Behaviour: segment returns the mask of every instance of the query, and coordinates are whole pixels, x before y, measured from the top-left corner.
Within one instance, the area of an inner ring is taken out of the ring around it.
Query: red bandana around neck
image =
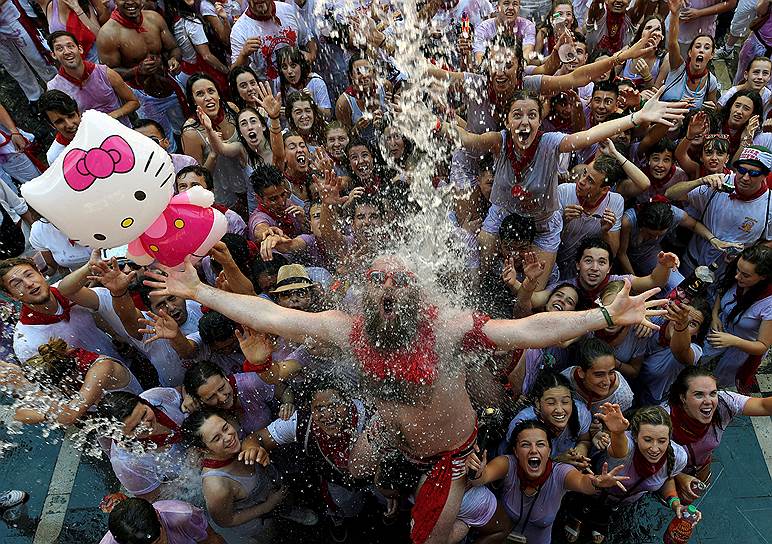
[[[707,75],[708,71],[707,67],[702,71],[697,73],[693,73],[690,68],[690,62],[685,62],[685,68],[686,74],[689,81],[697,81],[701,79]]]
[[[596,49],[603,49],[611,51],[619,51],[622,47],[623,29],[625,22],[625,13],[614,13],[607,9],[606,20],[607,29],[606,33],[599,42]]]
[[[578,202],[585,211],[590,212],[598,208],[603,201],[607,198],[609,192],[602,194],[596,201],[592,202],[588,201],[587,197],[583,197],[578,194],[578,185],[575,189]]]
[[[663,178],[659,180],[655,178],[652,174],[648,164],[644,170],[644,172],[650,180],[653,187],[658,190],[664,187],[672,178],[676,171],[676,165],[674,161],[667,174]]]
[[[281,21],[277,15],[276,17],[276,6],[275,1],[271,1],[268,15],[260,16],[254,15],[254,13],[249,6],[243,14],[250,18],[257,21],[269,21],[273,20],[278,26],[281,26]]]
[[[516,178],[516,184],[520,185],[524,173],[533,161],[539,145],[543,132],[538,131],[534,140],[530,146],[518,154],[515,150],[514,140],[514,136],[508,132],[506,144],[506,152]]]
[[[235,457],[231,457],[227,459],[223,459],[203,458],[201,464],[202,468],[206,468],[217,469],[222,468],[229,465],[235,461]]]
[[[583,381],[579,378],[578,373],[579,368],[577,367],[574,371],[573,379],[576,385],[577,391],[584,400],[585,400],[588,407],[597,402],[604,398],[596,395],[596,394],[584,387]],[[610,391],[613,391],[616,383],[616,371],[612,376],[611,380]],[[625,329],[623,327],[620,332]]]
[[[28,325],[48,325],[58,323],[63,321],[68,322],[70,318],[70,309],[76,304],[64,296],[54,287],[49,287],[51,294],[57,301],[62,310],[61,314],[46,314],[26,305],[22,305],[19,322]]]
[[[93,63],[88,61],[84,61],[84,67],[82,76],[80,78],[73,76],[66,72],[64,68],[60,66],[58,73],[65,79],[71,83],[81,88],[82,88],[84,83],[89,79],[94,70],[96,65]]]
[[[55,141],[63,145],[68,145],[71,141],[59,132],[56,132],[55,139]]]
[[[545,468],[541,475],[536,478],[531,478],[521,466],[519,462],[517,462],[517,474],[521,491],[524,491],[528,488],[538,489],[550,478],[553,468],[553,464],[552,460],[548,458]]]
[[[671,406],[671,417],[673,428],[673,440],[682,446],[686,446],[697,442],[703,438],[712,425],[712,423],[704,424],[690,417],[681,406]]]
[[[580,303],[582,309],[588,309],[596,307],[595,302],[600,294],[608,284],[610,280],[610,274],[607,274],[605,278],[595,287],[590,289],[585,289],[581,284],[579,279],[577,279],[577,289],[579,293]]]
[[[163,447],[178,443],[182,440],[182,434],[180,426],[158,407],[151,407],[156,417],[156,421],[171,431],[169,434],[155,434],[139,439],[139,441],[144,443],[151,442],[155,444],[159,447]]]
[[[118,23],[125,28],[134,30],[139,33],[149,32],[147,29],[143,27],[143,23],[144,17],[140,10],[140,16],[135,20],[129,19],[124,16],[115,8],[109,17]]]
[[[352,403],[350,406],[351,418],[350,425],[334,436],[328,435],[319,428],[315,421],[312,420],[312,428],[315,439],[320,450],[326,458],[334,464],[338,469],[347,470],[349,462],[350,452],[353,442],[353,436],[356,431],[358,425],[359,415],[356,406]]]
[[[736,189],[731,193],[729,195],[730,200],[736,200],[746,202],[752,201],[758,198],[767,193],[769,189],[766,183],[763,183],[757,191],[747,196],[737,193]]]
[[[646,479],[651,477],[657,473],[665,464],[667,460],[667,453],[663,454],[657,463],[650,463],[643,455],[636,445],[635,450],[633,456],[633,462],[636,472],[641,479]]]
[[[279,216],[278,216],[266,208],[260,203],[258,203],[257,210],[267,215],[278,224],[286,236],[290,237],[294,237],[300,234],[296,228],[294,219],[290,214],[286,212]]]

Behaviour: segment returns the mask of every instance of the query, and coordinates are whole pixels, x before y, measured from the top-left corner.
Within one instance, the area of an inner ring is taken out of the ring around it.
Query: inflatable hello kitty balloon
[[[173,196],[175,173],[171,159],[167,152],[150,139],[130,129],[104,113],[89,110],[84,113],[75,137],[44,174],[22,186],[22,194],[29,204],[74,242],[96,248],[112,248],[129,244],[129,256],[139,264],[149,264],[156,260],[169,266],[179,265],[187,254],[202,257],[226,231],[227,222],[221,212],[209,208],[214,201],[211,193],[202,189],[193,193]]]

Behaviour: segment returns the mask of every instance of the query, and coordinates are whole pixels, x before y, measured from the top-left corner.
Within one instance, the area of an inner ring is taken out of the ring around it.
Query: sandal
[[[572,521],[564,525],[565,537],[567,542],[572,543],[577,542],[581,533],[582,527],[582,522],[578,520],[572,520]]]
[[[602,543],[605,539],[605,535],[602,534],[596,531],[592,531],[591,536],[592,534],[592,540],[593,544],[602,544]]]

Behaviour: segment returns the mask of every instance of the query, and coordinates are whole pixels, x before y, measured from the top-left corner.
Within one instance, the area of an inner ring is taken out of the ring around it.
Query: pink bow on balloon
[[[127,173],[134,167],[135,161],[134,153],[128,143],[120,136],[114,135],[105,139],[100,146],[86,151],[79,148],[71,149],[65,156],[63,162],[63,172],[66,183],[75,191],[82,191],[88,189],[96,179],[104,179],[115,173]]]

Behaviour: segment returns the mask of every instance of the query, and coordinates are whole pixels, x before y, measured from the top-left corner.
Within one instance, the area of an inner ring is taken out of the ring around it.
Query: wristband
[[[117,295],[111,293],[111,297],[114,298],[120,298],[124,296],[128,293],[128,288],[126,288],[123,292]]]
[[[668,503],[668,507],[672,509],[672,505],[677,501],[680,503],[681,502],[679,497],[677,496],[673,496],[669,498]]]
[[[11,134],[21,135],[21,133],[17,130],[15,131],[11,131]]]
[[[630,117],[630,122],[632,123],[633,127],[633,128],[637,128],[640,126],[634,119],[634,114],[637,112],[631,112]]]
[[[683,332],[687,330],[688,328],[688,324],[686,327],[682,329],[678,329],[678,328],[674,326],[674,331],[677,332]]]
[[[608,311],[605,307],[601,306],[599,306],[599,308],[606,322],[608,327],[614,327],[615,325]]]

